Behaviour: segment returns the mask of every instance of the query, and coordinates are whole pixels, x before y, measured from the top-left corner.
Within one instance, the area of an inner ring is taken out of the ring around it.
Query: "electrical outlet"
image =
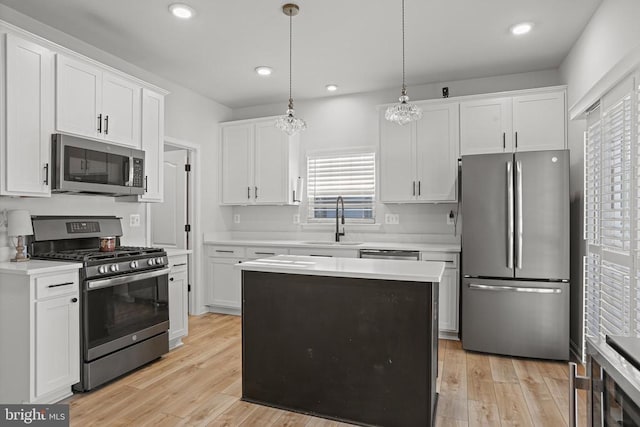
[[[299,224],[300,222],[300,214],[294,214],[293,217],[293,224]]]
[[[385,214],[385,224],[399,224],[399,214]]]
[[[241,222],[240,219],[240,214],[234,214],[233,218],[233,222],[236,224],[239,224]]]
[[[447,225],[454,225],[455,216],[453,212],[454,211],[450,211],[447,215]]]
[[[129,223],[130,227],[139,227],[141,222],[141,218],[139,214],[130,214],[130,221]]]

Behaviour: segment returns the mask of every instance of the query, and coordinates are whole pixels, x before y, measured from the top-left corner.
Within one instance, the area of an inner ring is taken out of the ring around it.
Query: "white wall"
[[[568,85],[569,108],[579,101],[615,66],[640,45],[640,27],[637,22],[640,15],[640,0],[604,0],[559,68],[563,83]],[[583,133],[586,127],[586,120],[574,120],[569,123],[568,134],[571,159],[570,191],[571,197],[571,340],[575,350],[582,347],[582,258],[585,253],[585,245],[582,237],[583,219]]]
[[[203,233],[224,230],[230,221],[230,211],[220,210],[217,205],[217,166],[217,156],[218,122],[231,119],[231,110],[224,106],[179,85],[161,78],[53,28],[36,21],[5,6],[0,4],[0,19],[22,28],[51,41],[170,91],[165,101],[165,135],[201,145],[202,179],[206,184],[207,197],[203,197],[201,217],[205,219],[202,223],[202,229],[193,232]],[[132,244],[145,244],[145,205],[136,203],[120,203],[109,197],[65,195],[55,195],[49,199],[33,199],[0,197],[0,211],[4,209],[29,209],[32,214],[51,214],[62,215],[88,214],[98,215],[113,214],[126,218],[123,222],[124,242]],[[6,230],[0,226],[0,261],[7,260],[9,252]],[[133,229],[128,228],[128,216],[134,213],[141,213],[142,223],[139,228]]]
[[[296,114],[307,121],[308,129],[301,134],[301,154],[303,165],[301,173],[305,174],[304,160],[307,152],[322,150],[333,150],[352,147],[367,147],[377,151],[378,143],[378,114],[376,106],[395,102],[399,95],[399,88],[391,90],[360,94],[330,96],[319,99],[296,102]],[[347,225],[347,238],[384,240],[390,238],[408,240],[428,235],[430,239],[438,236],[456,239],[454,227],[446,224],[447,215],[450,210],[458,211],[456,204],[426,204],[408,205],[378,204],[376,209],[379,222],[384,222],[384,213],[395,213],[400,215],[400,225],[382,225],[379,231],[353,237],[356,228],[351,233]],[[441,87],[449,86],[450,97],[558,85],[561,81],[557,69],[534,72],[416,86],[409,86],[408,90],[412,100],[432,99],[441,97]],[[284,232],[294,233],[304,239],[311,232],[293,224],[292,216],[299,212],[304,219],[304,207],[233,207],[233,213],[240,214],[241,224],[232,224],[232,229],[236,234],[260,232],[267,229],[279,236]],[[258,106],[233,110],[233,119],[243,119],[283,114],[286,107],[286,97],[284,92],[282,103]],[[329,239],[332,235],[331,226],[317,236]]]

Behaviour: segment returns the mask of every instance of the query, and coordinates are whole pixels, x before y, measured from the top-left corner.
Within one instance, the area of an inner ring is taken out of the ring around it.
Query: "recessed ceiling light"
[[[533,27],[533,23],[523,22],[525,23],[520,23],[513,26],[512,26],[510,30],[513,35],[523,35],[529,33]]]
[[[272,74],[272,68],[267,66],[260,66],[255,68],[256,73],[261,76],[268,76]]]
[[[332,92],[337,91],[338,87],[338,86],[334,84],[330,84],[326,86],[326,90],[330,92]]]
[[[188,19],[192,17],[195,13],[194,9],[189,6],[185,4],[179,3],[174,3],[169,6],[170,12],[175,16],[182,19]]]

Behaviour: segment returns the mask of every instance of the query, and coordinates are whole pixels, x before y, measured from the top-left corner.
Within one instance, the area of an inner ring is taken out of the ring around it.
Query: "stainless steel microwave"
[[[67,192],[74,193],[103,194],[115,196],[125,196],[143,194],[145,190],[145,151],[63,134],[52,134],[52,191],[60,193]]]

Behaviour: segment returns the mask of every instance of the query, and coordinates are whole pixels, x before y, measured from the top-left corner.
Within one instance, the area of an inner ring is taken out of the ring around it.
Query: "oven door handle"
[[[147,279],[157,277],[164,275],[168,275],[170,268],[166,267],[159,270],[155,270],[147,272],[137,273],[127,275],[97,280],[93,280],[87,281],[87,289],[91,290],[96,289],[114,286]]]

